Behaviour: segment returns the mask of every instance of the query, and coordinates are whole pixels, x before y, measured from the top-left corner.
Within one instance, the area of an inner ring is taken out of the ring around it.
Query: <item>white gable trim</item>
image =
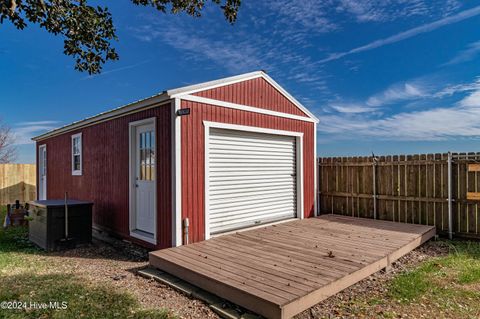
[[[240,75],[217,80],[189,86],[185,87],[166,91],[171,98],[179,97],[185,99],[185,96],[193,94],[198,92],[216,88],[241,82],[257,78],[263,78],[276,89],[286,98],[312,119],[317,123],[319,122],[318,118],[305,107],[285,90],[276,82],[272,78],[262,71],[253,72]]]
[[[309,117],[280,112],[244,105],[227,102],[208,98],[201,97],[193,95],[186,95],[181,97],[182,100],[184,100],[201,103],[222,107],[251,112],[291,119],[303,121],[316,123],[315,120]]]

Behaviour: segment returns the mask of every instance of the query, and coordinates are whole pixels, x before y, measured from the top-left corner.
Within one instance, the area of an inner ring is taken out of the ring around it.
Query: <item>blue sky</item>
[[[165,15],[148,8],[137,7],[126,1],[90,1],[95,4],[107,3],[113,15],[119,38],[116,44],[121,61],[107,63],[102,75],[92,76],[74,71],[72,59],[63,55],[63,41],[32,26],[19,33],[7,23],[0,26],[0,117],[10,125],[15,133],[18,152],[17,162],[34,162],[34,147],[29,138],[50,129],[154,94],[163,90],[260,69],[264,70],[317,115],[321,121],[318,127],[318,154],[324,156],[419,153],[451,151],[478,151],[480,129],[480,1],[434,0],[335,0],[315,1],[267,0],[263,1],[243,0],[237,23],[232,26],[225,22],[219,8],[211,5],[207,7],[202,18],[196,19],[183,15]]]

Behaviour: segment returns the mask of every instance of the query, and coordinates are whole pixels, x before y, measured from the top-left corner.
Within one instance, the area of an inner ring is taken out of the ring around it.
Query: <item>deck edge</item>
[[[303,311],[347,288],[353,285],[375,273],[389,266],[395,261],[407,254],[411,251],[420,246],[435,236],[436,232],[436,228],[432,225],[431,228],[423,233],[413,240],[386,256],[371,264],[345,276],[340,279],[295,300],[287,304],[281,306],[282,312],[281,318],[283,319],[290,318]]]

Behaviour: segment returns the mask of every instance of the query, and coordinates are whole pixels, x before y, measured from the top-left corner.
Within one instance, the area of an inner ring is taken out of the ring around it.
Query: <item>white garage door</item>
[[[208,205],[210,234],[214,234],[237,229],[295,217],[296,213],[296,144],[295,137],[214,128],[210,128],[209,139],[208,166]]]

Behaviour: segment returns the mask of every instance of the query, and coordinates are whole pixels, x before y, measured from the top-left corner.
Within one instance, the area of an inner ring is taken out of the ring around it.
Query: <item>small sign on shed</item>
[[[475,163],[471,164],[468,164],[468,171],[471,172],[480,172],[480,163]]]

